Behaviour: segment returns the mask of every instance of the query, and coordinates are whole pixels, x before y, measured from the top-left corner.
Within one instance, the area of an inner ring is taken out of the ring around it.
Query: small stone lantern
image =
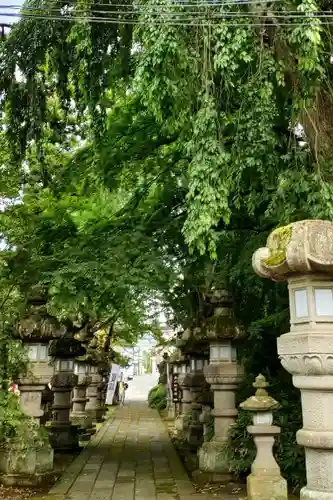
[[[273,453],[274,437],[280,433],[280,428],[273,425],[273,410],[278,408],[278,404],[273,398],[268,395],[266,389],[269,385],[263,375],[259,375],[253,385],[257,390],[255,394],[239,406],[244,410],[253,412],[253,425],[248,427],[248,432],[253,435],[257,450],[257,454],[251,468],[251,473],[247,479],[247,496],[248,500],[288,500],[287,484],[285,479],[281,476],[279,467],[274,457]]]

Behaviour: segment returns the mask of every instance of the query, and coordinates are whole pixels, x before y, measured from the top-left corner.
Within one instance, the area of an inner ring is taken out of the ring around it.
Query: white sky
[[[7,6],[11,5],[15,6],[22,5],[24,1],[25,0],[0,0],[0,24],[2,23],[11,24],[17,20],[18,18],[15,17],[2,15],[2,14],[7,13],[18,13],[17,9],[11,9],[7,8],[5,9],[1,7],[3,6]]]

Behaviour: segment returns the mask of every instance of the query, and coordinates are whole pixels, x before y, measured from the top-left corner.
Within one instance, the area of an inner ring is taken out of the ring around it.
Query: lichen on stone
[[[279,228],[272,232],[269,238],[268,242],[268,246],[270,253],[269,257],[263,260],[263,263],[269,266],[276,266],[281,264],[285,261],[286,257],[286,249],[290,241],[292,234],[292,224]]]

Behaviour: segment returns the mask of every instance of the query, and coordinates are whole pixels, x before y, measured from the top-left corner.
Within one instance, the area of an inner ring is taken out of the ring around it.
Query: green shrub
[[[161,384],[159,384],[151,389],[148,395],[148,404],[150,408],[153,408],[159,410],[159,411],[165,409],[167,406],[167,392],[165,386]]]

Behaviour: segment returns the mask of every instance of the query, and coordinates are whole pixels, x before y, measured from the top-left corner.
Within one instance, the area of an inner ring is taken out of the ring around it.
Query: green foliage
[[[40,427],[38,423],[33,419],[23,414],[20,408],[19,400],[16,394],[10,392],[6,394],[1,391],[0,396],[0,440],[1,446],[8,446],[9,451],[11,450],[16,453],[18,451],[23,454],[33,446],[37,448],[41,448],[48,443],[48,435],[46,430]]]
[[[333,125],[331,45],[331,30],[314,14],[327,8],[324,1],[278,2],[273,11],[235,2],[223,6],[223,14],[237,17],[225,17],[222,22],[213,22],[215,15],[221,15],[221,6],[209,4],[210,26],[206,26],[207,7],[198,5],[195,13],[170,0],[138,2],[140,25],[130,25],[81,22],[65,23],[25,18],[15,25],[1,49],[0,84],[5,127],[0,137],[2,174],[0,192],[11,202],[0,218],[1,230],[9,248],[2,253],[2,266],[16,291],[22,304],[31,286],[42,285],[48,294],[48,309],[61,320],[98,329],[105,328],[109,339],[133,343],[140,334],[157,331],[151,307],[157,303],[170,313],[174,324],[183,328],[200,325],[212,313],[206,298],[215,289],[227,286],[233,294],[237,321],[247,334],[240,349],[247,382],[239,397],[250,393],[249,381],[263,370],[272,382],[272,391],[283,407],[278,416],[283,430],[277,448],[282,469],[292,486],[303,483],[304,460],[294,440],[296,429],[300,427],[299,396],[281,370],[276,351],[276,338],[288,329],[288,298],[286,286],[266,282],[253,274],[251,256],[273,229],[307,217],[333,220],[332,150]],[[246,474],[255,447],[245,432],[247,417],[241,414],[232,434],[233,468],[238,474]],[[59,0],[29,0],[26,5],[40,8],[45,13],[60,6]],[[85,15],[93,15],[95,0],[79,0],[73,6]],[[296,8],[303,16],[302,25],[280,17]],[[187,26],[168,23],[161,9],[181,20],[186,11]],[[153,23],[155,9],[159,9],[161,23]],[[302,125],[302,141],[294,128]],[[22,188],[21,204],[13,204]],[[23,74],[20,81],[15,76],[16,68]],[[278,262],[284,257],[279,248]],[[114,1],[109,8],[119,9]]]
[[[153,408],[159,410],[159,411],[165,409],[167,406],[167,392],[165,386],[161,384],[159,384],[151,389],[148,395],[148,403],[150,408]]]

